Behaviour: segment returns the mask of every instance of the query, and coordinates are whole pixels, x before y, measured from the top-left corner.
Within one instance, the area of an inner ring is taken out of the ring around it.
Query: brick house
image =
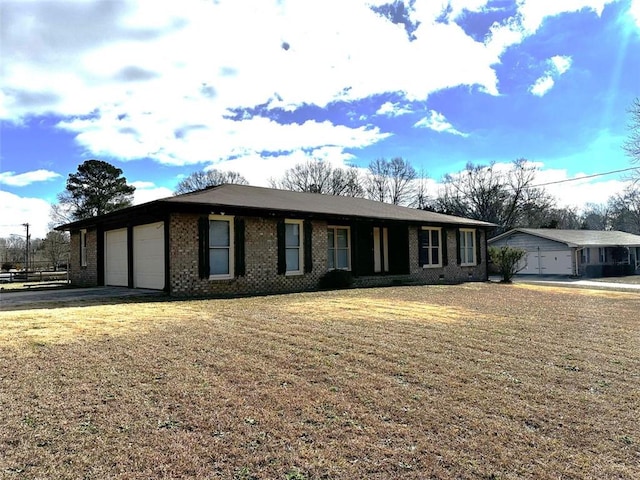
[[[218,295],[241,295],[312,290],[317,288],[321,277],[334,268],[351,271],[355,286],[379,286],[410,283],[452,283],[487,280],[487,232],[494,226],[489,223],[387,204],[359,198],[323,195],[230,184],[141,204],[104,215],[63,225],[56,228],[71,232],[70,282],[80,286],[110,285],[164,290],[175,296]]]

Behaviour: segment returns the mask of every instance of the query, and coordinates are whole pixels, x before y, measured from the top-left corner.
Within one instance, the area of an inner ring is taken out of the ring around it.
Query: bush
[[[526,250],[507,246],[501,247],[489,247],[489,255],[493,263],[497,268],[502,277],[502,283],[511,283],[511,280],[514,275],[526,267],[526,262],[521,262],[526,256]]]
[[[329,271],[320,278],[319,284],[319,288],[324,290],[343,289],[350,288],[353,283],[353,278],[351,272],[344,270],[340,270],[337,269]]]

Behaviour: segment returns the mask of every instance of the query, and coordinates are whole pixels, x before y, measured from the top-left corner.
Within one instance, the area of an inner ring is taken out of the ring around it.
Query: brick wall
[[[326,222],[313,221],[312,250],[313,267],[312,272],[299,275],[278,275],[277,270],[277,220],[257,217],[245,217],[245,261],[246,275],[225,280],[200,279],[198,269],[198,215],[173,214],[170,218],[170,294],[181,296],[190,295],[234,295],[302,291],[315,289],[320,278],[327,268],[326,259],[327,245]]]
[[[87,230],[87,266],[80,266],[80,238],[81,236],[79,231],[72,232],[70,238],[70,280],[73,285],[82,286],[97,286],[97,230]]]
[[[321,276],[327,271],[327,221],[313,221],[313,269],[311,273],[289,276],[277,274],[277,220],[257,217],[245,217],[245,229],[246,275],[226,280],[200,279],[198,271],[198,215],[173,214],[170,218],[170,291],[172,295],[182,296],[197,295],[236,295],[303,291],[316,289]],[[354,286],[363,287],[413,283],[421,284],[456,283],[467,281],[481,281],[486,280],[484,240],[484,232],[481,237],[482,249],[481,265],[466,267],[457,265],[456,240],[455,229],[443,230],[447,235],[448,265],[440,268],[422,268],[419,264],[417,227],[409,227],[410,273],[405,275],[382,275],[362,276],[354,279]]]
[[[447,266],[436,268],[425,268],[419,265],[418,246],[418,232],[416,227],[409,228],[410,252],[410,263],[411,277],[423,283],[433,284],[440,283],[458,283],[468,281],[483,281],[487,279],[486,265],[485,232],[481,232],[480,238],[481,246],[481,257],[477,266],[462,266],[457,264],[457,254],[456,229],[442,229],[443,238],[446,234],[447,254]]]

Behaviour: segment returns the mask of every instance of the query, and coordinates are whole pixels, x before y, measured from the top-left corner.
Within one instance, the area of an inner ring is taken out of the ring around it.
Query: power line
[[[640,167],[632,167],[628,168],[600,173],[585,176],[574,178],[555,181],[534,185],[532,185],[528,188],[533,188],[546,186],[550,185],[563,183],[577,181],[597,177],[634,170],[640,170]]]

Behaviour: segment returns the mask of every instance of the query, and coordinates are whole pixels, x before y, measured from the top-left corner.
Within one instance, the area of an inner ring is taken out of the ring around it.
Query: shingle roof
[[[594,247],[599,246],[603,247],[624,246],[640,246],[640,236],[620,231],[577,230],[541,229],[517,228],[489,240],[490,243],[518,232],[529,234],[543,238],[564,243],[571,247]]]
[[[459,224],[472,226],[491,227],[496,226],[491,223],[389,204],[360,198],[298,192],[243,185],[229,184],[161,200],[166,203],[195,204],[234,207],[324,215],[367,218],[450,224]]]
[[[119,218],[141,212],[156,210],[168,211],[173,205],[176,210],[186,208],[208,211],[226,209],[237,212],[245,211],[252,215],[258,215],[262,212],[285,214],[289,215],[298,213],[302,216],[313,216],[329,218],[359,218],[402,221],[427,224],[445,224],[485,228],[496,227],[492,223],[437,213],[359,198],[297,192],[244,185],[227,184],[176,196],[169,197],[123,209],[98,217],[78,221],[58,226],[55,230],[68,230],[88,227],[104,221],[117,222]]]

